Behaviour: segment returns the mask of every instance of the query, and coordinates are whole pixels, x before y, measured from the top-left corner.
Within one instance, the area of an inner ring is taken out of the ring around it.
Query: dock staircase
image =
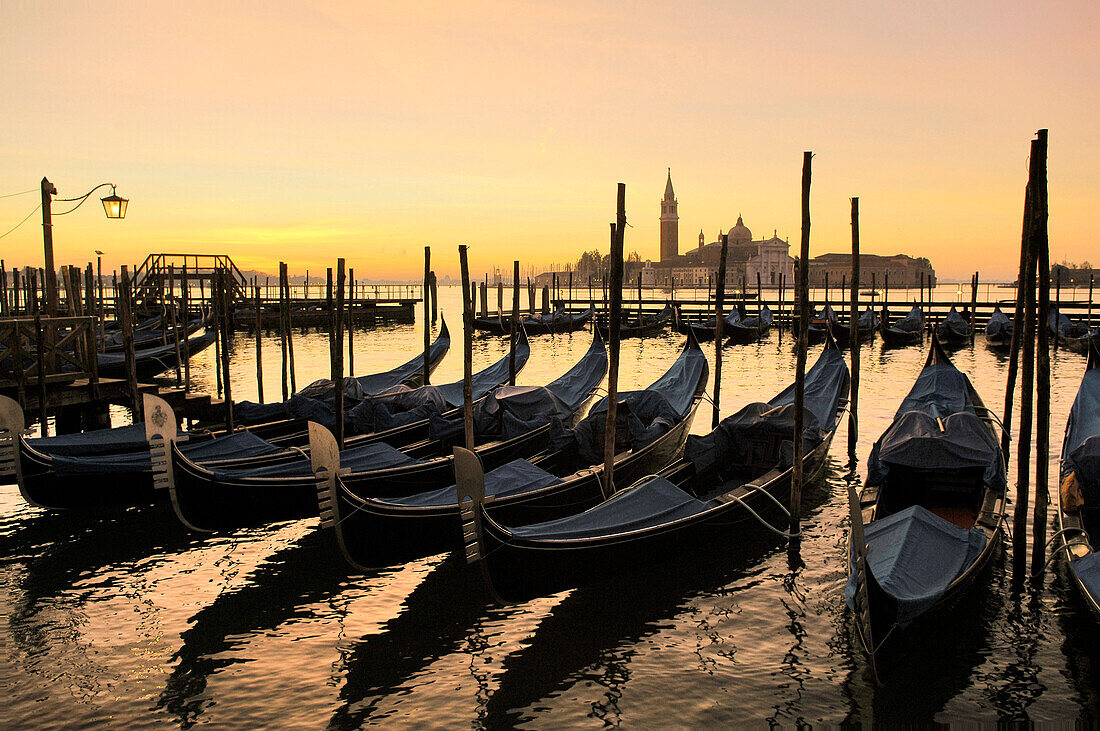
[[[205,291],[210,292],[215,272],[222,270],[229,271],[233,301],[239,301],[245,297],[247,288],[246,279],[230,257],[223,254],[178,254],[161,253],[149,254],[141,265],[134,271],[133,288],[135,299],[139,301],[156,297],[167,287],[170,276],[174,278],[178,288],[181,276],[185,271],[190,285],[200,282],[205,282]]]

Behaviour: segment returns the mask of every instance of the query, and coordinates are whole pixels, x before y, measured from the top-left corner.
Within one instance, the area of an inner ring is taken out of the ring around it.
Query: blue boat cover
[[[630,448],[637,450],[657,439],[685,417],[691,408],[695,392],[707,364],[705,356],[693,339],[665,374],[644,390],[617,393],[616,421],[620,427],[616,429],[617,436],[622,432],[629,437]],[[573,429],[566,428],[556,419],[551,421],[551,449],[560,452],[571,450],[579,462],[586,464],[602,463],[608,404],[605,396],[593,406],[586,417]]]
[[[1094,551],[1082,557],[1073,559],[1069,564],[1075,575],[1079,578],[1087,592],[1094,601],[1100,601],[1100,555]]]
[[[868,484],[875,485],[884,483],[892,466],[916,468],[959,469],[981,466],[985,484],[1002,491],[1006,485],[1005,469],[1000,446],[992,433],[976,413],[970,397],[969,378],[950,363],[934,363],[924,368],[898,410],[891,425],[873,446],[869,461]]]
[[[834,310],[830,305],[827,304],[817,312],[812,320],[826,320],[834,325],[838,322],[838,318]]]
[[[877,329],[878,324],[878,315],[869,307],[858,317],[859,328],[864,331]]]
[[[363,401],[348,412],[348,419],[362,434],[392,429],[426,419],[449,409],[449,405],[437,387],[429,385],[415,388],[404,386],[398,386],[374,397]],[[330,414],[329,420],[334,421]]]
[[[937,324],[937,333],[943,333],[950,332],[960,336],[968,336],[970,333],[970,325],[961,315],[957,310],[955,306],[952,306],[945,318],[941,322]]]
[[[473,399],[479,399],[495,387],[507,381],[509,377],[509,362],[510,356],[507,354],[493,365],[473,375]],[[452,383],[438,386],[439,392],[452,408],[460,408],[463,404],[463,380]],[[530,356],[530,344],[525,332],[521,332],[521,336],[517,339],[515,360],[517,373],[525,365]]]
[[[580,408],[604,378],[607,370],[607,351],[597,331],[588,351],[573,367],[560,377],[546,386],[499,386],[474,406],[474,424],[477,435],[498,435],[506,440],[527,433],[556,419],[567,421]],[[432,420],[431,433],[436,436],[460,434],[463,428],[462,417],[448,420],[437,418]]]
[[[516,459],[484,474],[485,496],[498,498],[523,494],[561,483],[562,479],[522,459]],[[412,507],[457,507],[458,502],[456,485],[407,496],[384,498],[381,502]]]
[[[887,329],[905,332],[917,332],[923,327],[923,315],[919,306],[914,305],[906,316],[890,325]]]
[[[794,386],[790,385],[769,402],[749,404],[737,412],[727,417],[709,434],[703,436],[689,435],[685,449],[685,456],[693,462],[698,473],[716,464],[729,465],[745,465],[752,461],[750,438],[758,439],[770,435],[793,445],[794,425]],[[849,370],[840,349],[826,347],[806,376],[804,401],[806,408],[803,427],[804,444],[807,450],[813,449],[835,425],[839,400],[847,396],[850,382]],[[778,466],[786,468],[794,455],[792,450],[781,450],[784,458]]]
[[[148,443],[143,441],[143,450],[105,455],[61,456],[55,454],[52,459],[54,469],[61,475],[116,474],[131,474],[152,470],[151,458],[148,448]],[[179,443],[180,451],[193,461],[200,463],[242,457],[248,457],[275,453],[282,449],[245,430],[214,439]]]
[[[139,423],[121,427],[96,430],[74,434],[35,438],[27,440],[29,446],[41,453],[57,456],[68,456],[72,457],[90,455],[114,454],[123,452],[148,451],[148,446],[144,423]],[[178,435],[185,436],[182,430]]]
[[[1051,331],[1062,336],[1077,337],[1083,337],[1088,331],[1087,327],[1078,323],[1073,322],[1069,317],[1057,310],[1052,309],[1048,319],[1048,325]]]
[[[365,472],[410,464],[419,461],[384,443],[374,443],[341,450],[340,456],[340,467],[354,473]],[[312,477],[314,473],[309,459],[304,457],[293,461],[254,467],[228,467],[212,469],[212,473],[218,481],[223,481],[244,478],[287,478]]]
[[[772,312],[767,305],[762,305],[757,315],[747,316],[736,310],[730,315],[737,315],[731,320],[727,317],[727,324],[731,326],[729,333],[736,333],[740,331],[754,331],[760,328],[770,328],[774,321]],[[743,308],[743,304],[738,306]]]
[[[1004,314],[998,306],[991,315],[985,329],[986,335],[992,337],[1011,336],[1013,329],[1013,321]]]
[[[986,546],[987,536],[980,528],[962,529],[917,504],[887,517],[873,521],[865,527],[868,567],[881,588],[898,602],[897,622],[903,628],[933,606],[951,583],[974,563]],[[849,607],[854,609],[854,598],[857,591],[857,575],[853,566],[845,590],[845,597]]]
[[[1086,371],[1070,411],[1063,446],[1062,477],[1072,469],[1084,494],[1086,504],[1093,506],[1100,505],[1100,368],[1091,368]]]
[[[553,520],[509,529],[514,537],[539,540],[562,540],[610,537],[633,531],[652,528],[701,513],[713,506],[697,499],[662,477],[652,476],[618,493],[606,501],[582,513]]]

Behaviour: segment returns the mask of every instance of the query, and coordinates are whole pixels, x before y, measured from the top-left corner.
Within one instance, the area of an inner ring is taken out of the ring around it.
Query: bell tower
[[[669,168],[664,197],[661,203],[660,230],[660,251],[661,261],[670,261],[678,255],[678,203],[675,196],[671,179],[671,172]]]

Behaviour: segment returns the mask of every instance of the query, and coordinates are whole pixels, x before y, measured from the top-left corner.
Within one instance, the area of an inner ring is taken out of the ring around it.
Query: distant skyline
[[[107,221],[97,201],[54,221],[55,255],[58,264],[92,261],[100,248],[108,270],[155,252],[227,253],[243,268],[274,272],[282,258],[295,273],[321,271],[342,255],[361,277],[404,280],[418,278],[428,244],[438,276],[458,277],[457,244],[469,244],[472,273],[573,261],[586,249],[606,250],[617,181],[627,183],[626,249],[659,260],[659,204],[669,166],[679,202],[681,252],[694,245],[700,227],[709,242],[740,215],[757,236],[777,231],[797,251],[802,150],[814,150],[811,256],[849,249],[849,196],[861,198],[861,247],[864,253],[926,255],[943,279],[964,278],[977,269],[990,279],[1015,279],[1029,141],[1040,127],[1050,128],[1051,261],[1099,259],[1093,214],[1099,196],[1097,2],[846,3],[842,4],[620,3],[426,2],[408,5],[350,2],[52,4],[12,1],[0,4],[0,60],[6,70],[0,116],[0,196],[36,188],[45,174],[67,199],[109,180],[131,203],[126,221]],[[42,265],[41,224],[37,213],[0,243],[6,265]],[[37,193],[0,198],[0,234],[20,222],[38,203]]]

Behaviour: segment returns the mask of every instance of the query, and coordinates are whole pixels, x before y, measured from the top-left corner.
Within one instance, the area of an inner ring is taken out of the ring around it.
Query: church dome
[[[743,223],[741,216],[739,216],[736,225],[729,230],[728,234],[728,238],[731,243],[747,243],[753,241],[752,232]]]

